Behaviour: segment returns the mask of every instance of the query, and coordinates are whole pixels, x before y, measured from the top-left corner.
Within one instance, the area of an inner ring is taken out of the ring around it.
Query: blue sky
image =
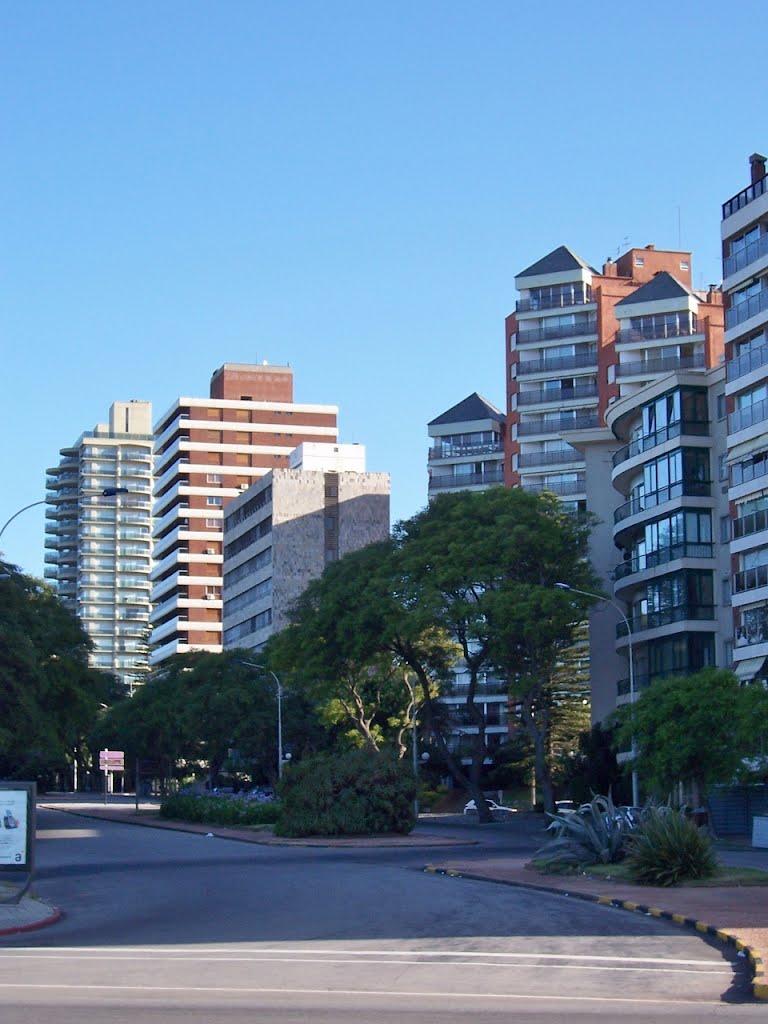
[[[41,2],[5,4],[0,12],[0,328],[2,363],[0,524],[23,505],[45,497],[45,469],[58,461],[58,450],[104,419],[112,400],[150,399],[157,417],[180,395],[206,395],[211,372],[225,362],[291,363],[298,401],[339,404],[341,440],[366,444],[369,470],[391,472],[393,520],[414,514],[426,501],[427,422],[474,390],[504,405],[504,317],[514,307],[514,273],[562,243],[596,265],[633,244],[692,249],[695,287],[720,281],[719,204],[748,183],[748,155],[768,148],[763,114],[765,3],[646,2],[641,5],[497,2],[308,1]],[[5,556],[33,574],[43,574],[44,513],[36,508],[15,519],[2,538]]]

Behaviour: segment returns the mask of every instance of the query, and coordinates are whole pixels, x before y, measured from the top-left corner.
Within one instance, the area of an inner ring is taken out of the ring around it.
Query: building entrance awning
[[[765,661],[765,657],[743,659],[737,663],[734,670],[739,680],[743,682],[748,680],[752,680],[762,668]]]

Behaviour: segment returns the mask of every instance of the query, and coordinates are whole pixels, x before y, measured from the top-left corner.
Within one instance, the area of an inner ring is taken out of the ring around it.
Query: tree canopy
[[[0,775],[9,778],[35,779],[42,785],[54,785],[57,777],[68,777],[74,759],[78,758],[83,738],[95,721],[115,681],[108,675],[90,667],[88,660],[91,642],[75,615],[61,602],[51,588],[7,563],[0,563]]]

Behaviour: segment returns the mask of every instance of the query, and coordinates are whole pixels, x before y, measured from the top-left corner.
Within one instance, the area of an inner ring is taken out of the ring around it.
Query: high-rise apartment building
[[[229,502],[271,470],[288,467],[290,453],[303,442],[337,441],[337,407],[293,402],[293,370],[286,366],[225,364],[212,375],[209,398],[179,398],[155,425],[155,511],[151,664],[156,664],[177,653],[195,650],[222,651],[222,609],[223,511]]]
[[[507,323],[508,408],[507,481],[533,491],[552,490],[575,510],[590,510],[598,519],[591,538],[591,557],[605,592],[615,594],[614,606],[598,602],[590,615],[590,668],[593,719],[599,720],[656,677],[724,663],[722,628],[728,616],[720,582],[727,569],[716,541],[723,509],[721,453],[724,449],[723,326],[722,293],[712,285],[704,294],[692,289],[691,254],[683,251],[661,251],[650,245],[604,263],[601,274],[564,246],[520,272],[515,281],[522,295]]]
[[[586,508],[585,460],[569,442],[571,432],[604,427],[606,409],[620,396],[639,389],[659,375],[677,369],[699,369],[716,365],[721,353],[722,306],[720,293],[712,287],[705,296],[692,291],[691,256],[689,252],[633,248],[598,271],[563,245],[520,272],[514,280],[521,296],[506,323],[507,353],[507,404],[506,479],[509,484],[533,491],[550,490],[576,509]]]
[[[432,443],[428,453],[428,498],[445,491],[468,490],[481,490],[504,481],[504,437],[505,417],[503,413],[475,392],[428,423],[428,430]]]
[[[260,648],[269,636],[289,625],[291,607],[312,579],[319,578],[327,564],[377,541],[383,541],[389,536],[390,475],[366,472],[364,446],[304,443],[291,454],[289,469],[273,469],[229,504],[224,517],[223,613],[223,648]]]
[[[768,181],[765,157],[755,153],[750,157],[751,183],[723,204],[721,228],[723,247],[723,289],[726,296],[725,329],[726,367],[726,394],[728,421],[726,473],[731,523],[730,541],[734,647],[733,654],[735,671],[742,680],[767,679],[765,660],[768,655]]]
[[[55,581],[60,599],[77,614],[95,646],[90,660],[95,667],[114,673],[129,693],[146,673],[150,606],[152,448],[151,403],[142,401],[116,402],[110,407],[108,424],[99,424],[61,452],[61,462],[48,471],[47,489],[45,577]]]

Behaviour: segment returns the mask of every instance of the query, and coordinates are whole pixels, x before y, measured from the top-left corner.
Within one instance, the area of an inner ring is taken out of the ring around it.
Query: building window
[[[209,506],[223,506],[223,500],[221,496],[208,496],[205,503]]]
[[[220,443],[221,441],[221,432],[209,430],[207,433],[207,440],[210,441]]]
[[[214,408],[206,408],[206,414],[207,418],[212,419],[219,419],[219,410]]]
[[[644,267],[645,263],[644,258],[639,256],[635,257],[634,263],[636,267]]]
[[[726,418],[727,410],[725,394],[721,393],[716,396],[717,418],[720,422]]]
[[[680,261],[680,269],[686,271],[690,270],[689,269],[689,261]]]
[[[731,537],[731,519],[729,515],[725,515],[720,518],[720,538],[722,543],[726,543],[730,541]]]
[[[218,484],[222,484],[222,475],[217,473],[208,473],[205,480],[209,483]]]
[[[212,529],[218,529],[221,524],[221,520],[214,518],[205,518],[205,524],[206,528]]]

